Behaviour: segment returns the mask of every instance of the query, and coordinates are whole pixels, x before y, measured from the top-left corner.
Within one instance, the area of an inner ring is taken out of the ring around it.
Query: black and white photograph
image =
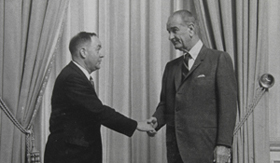
[[[280,163],[280,18],[280,0],[0,0],[0,163]]]

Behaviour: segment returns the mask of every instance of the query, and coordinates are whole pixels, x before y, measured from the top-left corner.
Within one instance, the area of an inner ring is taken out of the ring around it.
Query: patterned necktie
[[[94,88],[94,82],[92,77],[90,75],[90,82],[93,88]]]
[[[189,71],[189,67],[188,62],[190,58],[191,57],[189,53],[185,53],[187,54],[184,54],[182,68],[182,80],[183,82],[185,78],[186,78]]]

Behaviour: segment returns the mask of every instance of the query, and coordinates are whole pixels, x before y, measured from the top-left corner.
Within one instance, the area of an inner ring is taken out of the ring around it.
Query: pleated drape
[[[0,15],[1,19],[0,24],[0,35],[1,67],[0,71],[1,77],[0,83],[1,87],[0,93],[1,97],[9,109],[22,126],[27,129],[32,129],[32,124],[30,124],[33,120],[34,111],[40,104],[44,83],[47,79],[43,76],[47,73],[47,69],[55,48],[57,40],[58,41],[64,15],[68,2],[67,0],[55,1],[51,2],[47,1],[38,1],[26,0],[24,1],[0,1],[0,6],[1,10]],[[16,163],[25,162],[26,156],[25,135],[18,130],[2,111],[0,114],[1,117],[0,122],[0,162],[11,163]]]

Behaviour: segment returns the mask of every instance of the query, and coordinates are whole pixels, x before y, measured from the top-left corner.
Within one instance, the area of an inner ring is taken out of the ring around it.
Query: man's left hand
[[[231,149],[227,147],[223,146],[216,146],[215,150],[214,151],[214,158],[213,162],[218,163],[228,163],[230,159],[231,155]]]

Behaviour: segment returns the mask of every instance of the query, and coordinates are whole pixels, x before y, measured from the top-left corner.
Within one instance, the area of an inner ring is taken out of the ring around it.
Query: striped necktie
[[[190,58],[191,57],[189,53],[185,53],[183,58],[182,71],[182,80],[183,82],[185,78],[186,78],[189,71],[189,66],[188,62]]]
[[[89,79],[92,86],[94,89],[94,82],[92,77],[90,75],[90,79]]]

